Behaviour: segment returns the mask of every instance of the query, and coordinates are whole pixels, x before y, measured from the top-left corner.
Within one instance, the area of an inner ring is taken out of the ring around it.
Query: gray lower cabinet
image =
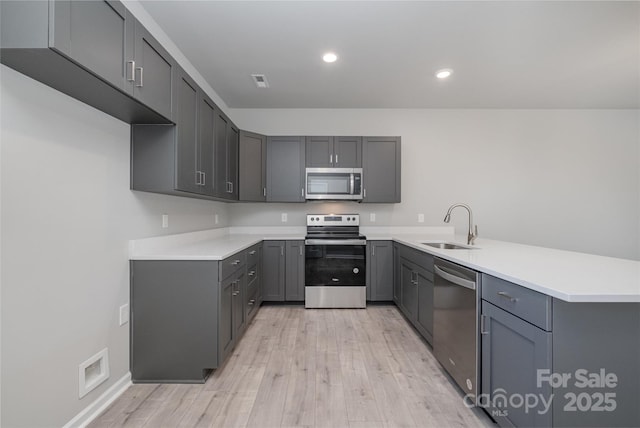
[[[303,240],[276,240],[278,241],[264,240],[262,249],[263,253],[262,300],[268,302],[300,301],[304,301],[305,249]]]
[[[285,301],[305,301],[305,245],[304,240],[292,240],[286,242],[286,257],[285,268],[286,272],[285,279]]]
[[[221,261],[189,261],[155,260],[130,261],[130,311],[130,358],[132,381],[138,383],[178,382],[183,383],[203,383],[210,369],[216,369],[221,365],[237,344],[257,310],[260,303],[261,282],[258,274],[261,264],[261,243]],[[255,298],[253,305],[248,303]]]
[[[363,162],[362,160],[363,174],[363,198],[362,202],[369,203],[397,203],[401,202],[401,141],[400,137],[363,137],[362,146]]]
[[[268,302],[280,302],[285,300],[285,241],[278,240],[274,241],[266,239],[263,243],[263,281],[262,285],[263,295],[263,301]]]
[[[241,130],[239,138],[239,176],[238,181],[239,201],[249,201],[262,202],[266,201],[266,136],[246,131]]]
[[[637,400],[640,390],[640,303],[569,303],[483,273],[481,287],[481,390],[480,403],[500,426],[509,427],[617,427],[640,426],[640,411]]]
[[[392,241],[384,240],[378,241],[367,241],[367,274],[366,278],[367,288],[367,300],[372,301],[390,301],[394,300],[393,292],[394,290],[394,272],[393,261],[394,263]]]
[[[433,295],[434,291],[433,276],[433,256],[402,245],[397,246],[397,264],[396,278],[394,286],[394,300],[405,316],[427,341],[431,344],[433,333]]]
[[[0,1],[0,62],[47,85],[128,123],[169,123],[173,120],[172,99],[172,76],[175,62],[166,51],[128,11],[121,2],[113,1],[80,1],[53,0],[48,1]]]
[[[269,136],[267,139],[267,193],[266,198],[268,202],[305,202],[305,137],[299,136],[286,136],[282,137],[274,136]]]

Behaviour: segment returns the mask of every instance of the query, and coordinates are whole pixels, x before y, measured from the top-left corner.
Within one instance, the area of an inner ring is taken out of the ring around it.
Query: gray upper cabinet
[[[218,110],[215,120],[214,171],[214,192],[215,196],[225,199],[234,200],[238,200],[238,156],[239,132],[237,128],[223,112]]]
[[[372,203],[397,203],[401,202],[401,144],[400,137],[363,137],[363,202]]]
[[[303,240],[293,240],[291,241],[286,241],[286,258],[285,267],[286,271],[285,280],[285,301],[304,301],[305,297],[305,244]]]
[[[305,202],[304,184],[305,176],[305,138],[300,136],[291,136],[277,137],[269,136],[267,140],[267,202]]]
[[[197,115],[199,106],[198,99],[198,89],[194,82],[184,73],[179,73],[176,90],[177,94],[176,99],[177,104],[176,123],[177,140],[176,145],[176,189],[189,192],[199,192],[201,180],[201,175],[199,171],[199,148],[197,135],[198,131]]]
[[[198,192],[205,195],[214,196],[213,180],[214,176],[214,150],[215,136],[214,127],[217,108],[210,98],[200,91],[198,99],[198,140],[197,155],[198,163],[196,173],[194,178],[199,184]],[[176,112],[177,116],[181,112]]]
[[[172,74],[174,61],[125,8],[119,1],[80,1],[53,0],[48,1],[0,1],[0,62],[47,85],[128,123],[163,124],[172,123]]]
[[[174,60],[153,36],[136,20],[135,25],[135,45],[133,57],[127,60],[127,67],[134,73],[128,77],[133,79],[133,94],[135,98],[164,116],[172,119],[172,73],[174,66]]]
[[[362,137],[339,137],[317,136],[308,136],[306,139],[306,167],[329,167],[354,168],[362,166]]]
[[[239,176],[238,180],[239,198],[240,201],[251,201],[262,202],[266,201],[266,136],[241,130],[239,138]]]
[[[393,301],[393,254],[392,241],[367,241],[367,248],[368,255],[367,262],[367,300],[374,301]]]

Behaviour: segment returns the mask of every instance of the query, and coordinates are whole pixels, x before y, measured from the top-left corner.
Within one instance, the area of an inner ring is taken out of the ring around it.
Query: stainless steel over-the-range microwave
[[[362,168],[306,168],[306,178],[305,182],[306,194],[306,199],[311,200],[362,200]]]

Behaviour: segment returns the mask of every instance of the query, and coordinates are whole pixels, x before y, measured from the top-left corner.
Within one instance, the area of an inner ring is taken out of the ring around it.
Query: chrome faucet
[[[450,222],[451,214],[452,210],[457,207],[463,207],[468,211],[469,215],[469,227],[467,239],[467,245],[474,245],[474,242],[478,235],[477,225],[473,226],[473,215],[471,209],[467,204],[455,204],[449,207],[449,208],[444,219],[445,224]]]

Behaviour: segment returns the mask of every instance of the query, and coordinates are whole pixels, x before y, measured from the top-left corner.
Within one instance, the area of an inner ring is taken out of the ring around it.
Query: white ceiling
[[[141,0],[144,7],[228,105],[234,108],[640,108],[640,2],[588,1],[199,1]],[[269,89],[257,89],[250,76],[253,72],[265,74],[270,85]],[[435,70],[447,67],[455,71],[448,81],[438,81],[434,76]],[[334,50],[340,58],[333,64],[322,63],[321,56],[327,50]]]

